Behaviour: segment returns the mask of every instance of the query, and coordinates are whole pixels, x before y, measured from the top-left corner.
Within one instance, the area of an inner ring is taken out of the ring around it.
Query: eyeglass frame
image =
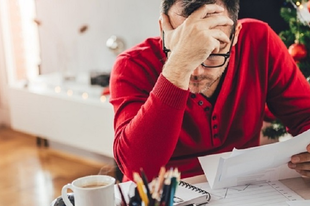
[[[211,66],[205,65],[202,61],[201,66],[202,66],[206,68],[215,68],[220,67],[224,65],[225,65],[226,62],[229,57],[230,57],[231,51],[233,44],[235,36],[235,29],[233,29],[230,39],[231,40],[231,44],[228,52],[224,54],[218,53],[208,55],[210,56],[208,57],[213,56],[223,56],[225,58],[223,63],[220,65],[215,66]],[[164,31],[162,31],[162,42],[163,52],[165,53],[166,57],[168,57],[168,53],[172,51],[171,50],[165,47],[165,40],[164,40],[165,38]]]

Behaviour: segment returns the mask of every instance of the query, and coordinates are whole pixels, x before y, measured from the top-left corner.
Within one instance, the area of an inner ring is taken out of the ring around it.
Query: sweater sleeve
[[[115,158],[122,172],[132,180],[132,173],[143,168],[149,178],[155,177],[158,173],[160,167],[166,165],[172,155],[177,143],[181,128],[183,116],[189,92],[176,87],[161,75],[153,69],[151,65],[156,65],[156,63],[149,64],[145,59],[137,58],[134,60],[127,56],[120,56],[115,64],[111,76],[111,97],[110,102],[114,105],[115,115],[114,126],[115,130],[114,151]]]
[[[267,101],[268,107],[272,113],[282,121],[288,128],[290,133],[295,136],[309,129],[310,129],[310,88],[309,84],[297,66],[293,59],[289,54],[285,45],[275,33],[269,28],[268,35],[268,46],[269,44],[268,62],[269,72]]]

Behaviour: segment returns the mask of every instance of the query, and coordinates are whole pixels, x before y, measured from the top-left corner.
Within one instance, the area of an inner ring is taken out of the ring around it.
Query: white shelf
[[[11,86],[9,94],[10,98],[11,122],[14,129],[38,136],[67,145],[104,155],[109,157],[113,157],[113,153],[112,149],[114,136],[113,123],[113,108],[108,101],[110,97],[101,95],[103,88],[99,86],[90,86],[85,75],[81,75],[76,81],[62,81],[60,74],[54,74],[44,75],[27,83],[26,87],[24,83],[18,83]]]

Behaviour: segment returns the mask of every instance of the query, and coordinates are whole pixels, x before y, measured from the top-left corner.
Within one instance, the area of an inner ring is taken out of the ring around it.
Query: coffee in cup
[[[69,200],[67,190],[69,189],[73,191],[75,202],[75,206],[114,206],[115,204],[114,190],[115,178],[107,175],[93,175],[91,176],[87,176],[79,178],[70,183],[66,185],[62,188],[62,196],[64,203],[68,206],[73,206]]]

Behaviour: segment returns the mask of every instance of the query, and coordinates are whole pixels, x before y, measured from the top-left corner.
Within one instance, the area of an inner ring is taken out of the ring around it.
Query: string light
[[[100,96],[99,100],[101,103],[105,103],[107,101],[107,97],[105,95],[101,95],[103,96]],[[82,98],[82,99],[86,100],[89,99],[89,94],[87,92],[83,92],[81,96]],[[56,86],[54,89],[55,93],[61,93],[62,89],[60,86]],[[69,97],[73,96],[74,92],[73,90],[69,89],[68,89],[66,93]]]
[[[72,90],[68,90],[67,93],[68,96],[72,96],[73,95],[73,91]]]
[[[299,14],[301,13],[300,11],[304,8],[303,5],[300,1],[298,1],[295,3],[294,4],[293,0],[290,0],[290,2],[294,8],[298,11],[299,15],[299,17],[302,21],[303,22],[308,22],[304,24],[307,25],[310,29],[310,22],[306,21],[303,16],[304,15]]]
[[[55,88],[55,92],[58,93],[62,92],[61,91],[61,87],[57,86]]]
[[[107,99],[106,96],[102,95],[100,98],[100,100],[102,103],[106,102]]]
[[[82,95],[82,98],[86,100],[87,98],[88,100],[88,95],[85,91]]]

